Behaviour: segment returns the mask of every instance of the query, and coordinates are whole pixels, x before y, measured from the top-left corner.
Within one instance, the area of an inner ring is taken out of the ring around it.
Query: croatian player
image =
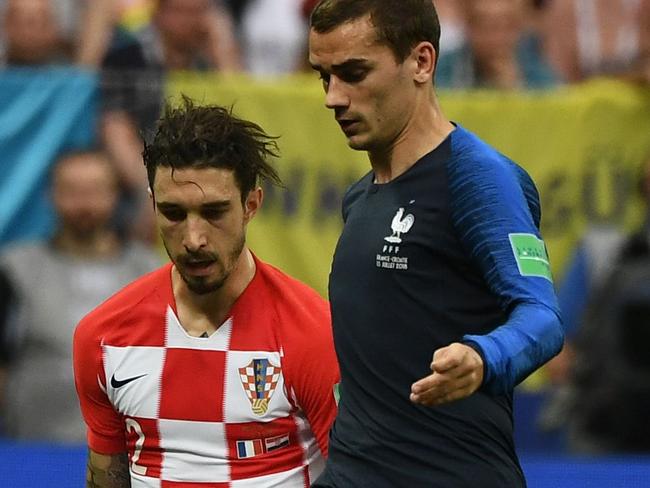
[[[172,262],[124,288],[81,321],[74,336],[74,367],[77,390],[88,431],[89,453],[87,487],[190,488],[307,487],[322,470],[328,447],[328,432],[336,411],[333,389],[339,378],[332,341],[328,305],[316,292],[255,257],[245,244],[246,229],[263,202],[259,178],[280,182],[267,158],[275,155],[275,142],[257,125],[234,117],[228,110],[215,106],[196,106],[186,97],[181,108],[166,108],[151,144],[145,144],[144,157],[162,239]]]

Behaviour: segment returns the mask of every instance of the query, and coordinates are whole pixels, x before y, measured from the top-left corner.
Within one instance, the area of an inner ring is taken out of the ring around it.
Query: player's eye
[[[224,209],[206,209],[202,210],[201,215],[207,220],[218,220],[224,215],[225,211]]]
[[[159,210],[165,218],[169,220],[174,222],[178,222],[182,221],[186,218],[187,214],[184,210],[177,208],[165,208]]]
[[[367,75],[367,70],[363,69],[351,70],[353,71],[345,72],[341,73],[340,78],[344,81],[350,83],[354,83],[362,81]]]
[[[326,73],[321,72],[319,76],[319,78],[323,84],[323,86],[327,86],[329,84],[330,80],[330,75]]]

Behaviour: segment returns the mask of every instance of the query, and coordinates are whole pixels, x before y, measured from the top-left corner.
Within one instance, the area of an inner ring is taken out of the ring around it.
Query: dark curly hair
[[[158,166],[170,167],[174,169],[191,167],[200,168],[223,168],[233,170],[235,178],[241,192],[242,203],[262,178],[280,186],[281,181],[276,171],[267,160],[278,155],[277,138],[269,135],[257,124],[237,117],[232,114],[232,109],[214,105],[197,105],[188,97],[183,94],[181,106],[177,107],[167,103],[155,129],[153,137],[150,143],[145,142],[142,154],[147,171],[149,185],[152,190]]]

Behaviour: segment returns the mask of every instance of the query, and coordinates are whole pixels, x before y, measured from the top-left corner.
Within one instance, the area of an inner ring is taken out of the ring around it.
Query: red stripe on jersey
[[[226,364],[226,353],[222,351],[211,351],[180,349],[167,349],[161,384],[161,398],[159,418],[166,419],[212,422],[224,422],[224,399],[223,395],[224,375]]]
[[[304,465],[303,470],[304,488],[308,488],[311,486],[311,482],[309,472],[309,467]]]
[[[161,483],[161,488],[229,488],[230,484],[227,482],[215,482],[205,483],[185,482],[167,481],[163,480]]]
[[[303,462],[303,449],[298,440],[296,433],[296,425],[293,417],[285,417],[265,423],[255,422],[230,424],[226,424],[226,437],[229,445],[231,476],[232,480],[238,480],[267,475],[287,471],[302,466]],[[289,437],[289,444],[269,452],[264,448],[264,453],[253,457],[238,459],[236,441],[253,440],[261,439],[263,447],[266,439],[287,436]]]
[[[137,418],[125,418],[127,442],[131,470],[141,475],[160,479],[163,456],[160,446],[160,437],[157,420],[153,419]]]

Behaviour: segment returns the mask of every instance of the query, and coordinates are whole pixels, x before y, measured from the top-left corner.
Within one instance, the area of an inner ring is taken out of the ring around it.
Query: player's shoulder
[[[78,324],[76,334],[93,334],[99,331],[106,335],[112,329],[120,327],[137,313],[147,313],[147,304],[160,309],[161,295],[165,287],[170,287],[171,264],[167,264],[133,281],[114,294],[85,316]]]
[[[258,268],[267,286],[271,288],[273,292],[281,293],[275,296],[277,302],[290,307],[302,302],[313,303],[322,305],[327,303],[314,289],[301,281],[289,275],[275,266],[257,259]]]
[[[509,165],[514,163],[495,148],[480,138],[472,132],[457,124],[456,130],[451,134],[452,150],[451,162],[461,166],[470,165],[474,167],[479,166]]]
[[[372,183],[373,177],[373,171],[367,173],[361,178],[347,188],[343,198],[343,206],[344,210],[355,202],[360,196],[364,194],[368,187]]]
[[[490,180],[490,179],[503,181],[504,178],[513,178],[523,185],[532,184],[532,180],[528,173],[518,164],[470,131],[458,125],[451,137],[452,145],[452,152],[449,161],[449,168],[451,177],[465,180],[470,179]]]
[[[263,280],[277,312],[283,322],[288,320],[292,323],[302,323],[305,327],[320,326],[325,322],[329,323],[329,304],[313,289],[299,280],[290,276],[279,269],[267,263],[257,260],[258,271]]]

